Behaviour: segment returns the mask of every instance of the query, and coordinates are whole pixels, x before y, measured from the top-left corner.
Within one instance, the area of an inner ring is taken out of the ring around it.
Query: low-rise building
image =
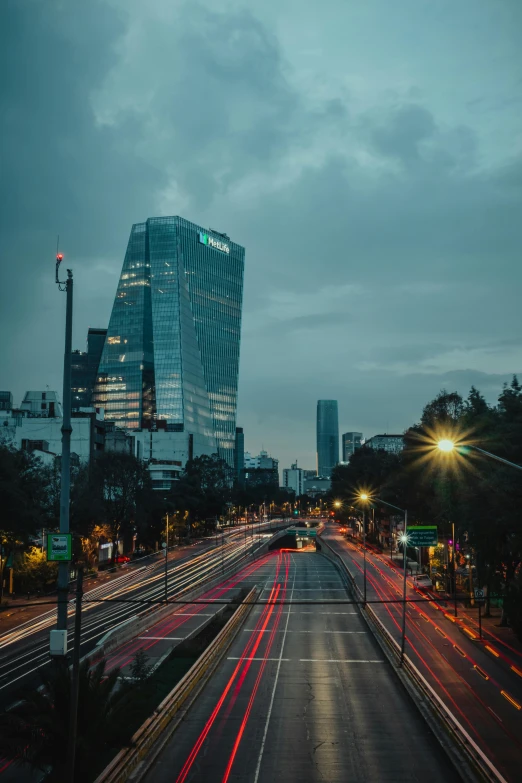
[[[305,471],[297,466],[295,462],[291,467],[283,470],[283,488],[291,490],[295,493],[296,497],[298,497],[305,494]]]
[[[327,493],[331,487],[331,479],[327,477],[312,476],[305,479],[304,486],[304,494],[310,497],[318,497]]]
[[[37,453],[41,457],[44,453],[48,459],[61,456],[62,448],[62,417],[33,415],[26,409],[8,411],[0,411],[0,442],[11,445],[16,448]],[[86,463],[94,456],[96,452],[103,451],[105,439],[105,426],[103,411],[77,411],[71,419],[72,432],[71,437],[71,455],[76,455],[76,459],[80,462]]]
[[[382,450],[390,453],[399,454],[404,449],[404,439],[403,435],[393,434],[380,434],[372,437],[365,442],[365,446],[366,446],[375,450]]]
[[[61,406],[59,402],[58,394],[54,391],[45,390],[47,391],[29,391],[25,393],[24,398],[21,404],[20,409],[32,417],[47,418],[61,417],[62,413]]]

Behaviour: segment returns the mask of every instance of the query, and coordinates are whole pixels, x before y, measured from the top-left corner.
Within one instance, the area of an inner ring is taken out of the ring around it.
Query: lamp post
[[[366,509],[363,505],[363,606],[366,607],[367,591],[367,579],[366,556]],[[360,500],[365,503],[369,501],[369,497],[367,493],[362,493],[358,496]]]
[[[482,449],[472,444],[459,444],[450,439],[442,439],[437,442],[437,448],[441,451],[447,453],[455,451],[459,453],[464,453],[468,450],[472,450],[480,453],[494,460],[519,470],[522,470],[522,466],[512,462],[492,453]]]
[[[164,581],[165,601],[167,604],[168,598],[168,550],[169,528],[169,516],[167,512],[166,517],[166,531],[165,554],[165,568]]]
[[[367,493],[360,493],[359,499],[363,501],[376,501],[396,510],[400,512],[404,515],[404,529],[399,541],[403,544],[403,599],[402,626],[401,639],[400,658],[399,665],[403,664],[404,659],[406,632],[406,603],[407,581],[407,556],[406,552],[408,539],[407,534],[407,518],[408,514],[407,510],[401,508],[379,498],[373,497],[369,497]],[[366,558],[363,565],[365,566],[364,573],[366,579]],[[366,583],[365,585],[364,601],[366,602]]]
[[[71,270],[67,269],[67,278],[63,282],[59,278],[60,265],[63,259],[63,254],[57,252],[56,258],[55,281],[60,291],[66,292],[66,314],[62,404],[63,408],[62,429],[61,480],[59,526],[61,534],[69,534],[70,496],[70,449],[72,428],[71,423],[71,376],[72,354],[72,323],[73,301],[73,275]],[[58,595],[57,620],[57,629],[67,634],[67,599],[69,588],[69,561],[61,561],[58,565],[57,591]]]

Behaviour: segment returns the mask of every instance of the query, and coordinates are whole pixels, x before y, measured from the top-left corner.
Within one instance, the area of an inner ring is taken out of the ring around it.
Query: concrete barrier
[[[137,783],[141,780],[178,725],[189,706],[206,683],[217,666],[250,612],[258,594],[257,587],[254,587],[218,635],[191,668],[132,737],[129,746],[120,751],[114,759],[98,777],[94,783],[123,783],[128,780]]]
[[[368,624],[385,655],[394,666],[395,671],[419,710],[439,740],[463,779],[470,782],[478,780],[494,783],[508,783],[471,737],[406,654],[402,666],[398,668],[400,657],[400,646],[367,603],[360,612]],[[361,601],[363,596],[345,562],[325,540],[321,539],[323,546],[322,553],[332,561],[346,578],[347,583],[354,595]]]

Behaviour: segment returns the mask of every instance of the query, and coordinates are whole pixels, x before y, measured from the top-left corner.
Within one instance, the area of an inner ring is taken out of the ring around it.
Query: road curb
[[[129,746],[120,751],[114,759],[97,778],[95,783],[123,783],[129,781],[139,783],[162,750],[219,663],[246,619],[257,597],[257,587],[253,587],[244,601],[210,645],[191,668],[132,737]]]

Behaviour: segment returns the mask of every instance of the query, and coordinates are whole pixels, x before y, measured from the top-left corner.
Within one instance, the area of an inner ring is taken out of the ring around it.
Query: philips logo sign
[[[227,254],[231,253],[229,245],[224,242],[220,241],[205,233],[199,231],[199,242],[203,244],[219,250]]]

